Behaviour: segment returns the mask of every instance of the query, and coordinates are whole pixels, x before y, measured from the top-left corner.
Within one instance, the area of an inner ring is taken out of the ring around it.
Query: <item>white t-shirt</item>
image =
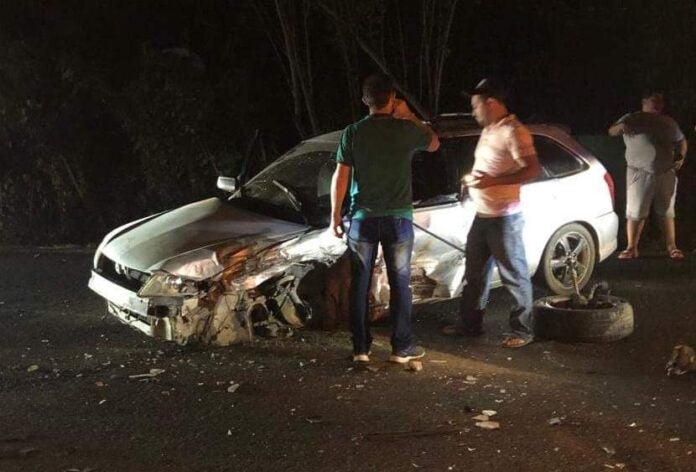
[[[625,124],[632,129],[632,134],[623,133],[623,137],[626,148],[625,158],[628,166],[652,173],[661,174],[674,168],[675,149],[679,142],[686,138],[674,119],[664,114],[645,112],[641,111],[624,115],[616,122]]]
[[[475,151],[474,171],[480,171],[495,177],[516,173],[522,168],[528,166],[524,158],[536,155],[532,136],[528,129],[522,125],[514,115],[509,115],[499,121],[484,128],[482,132]],[[520,193],[521,183],[505,185],[497,185],[481,189],[469,188],[469,194],[476,206],[477,214],[482,217],[496,217],[508,215],[520,212]]]

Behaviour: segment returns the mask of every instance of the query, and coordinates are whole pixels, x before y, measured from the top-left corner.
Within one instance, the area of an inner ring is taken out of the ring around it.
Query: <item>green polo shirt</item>
[[[350,215],[355,219],[383,216],[392,216],[413,219],[411,159],[415,151],[427,149],[431,139],[428,133],[409,120],[395,118],[385,114],[374,114],[350,125],[343,131],[336,158],[337,163],[352,166],[352,173],[350,189]]]

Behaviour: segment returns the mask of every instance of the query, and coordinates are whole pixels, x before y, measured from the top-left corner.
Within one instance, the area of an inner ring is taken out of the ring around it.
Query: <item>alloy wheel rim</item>
[[[587,274],[589,268],[590,246],[585,236],[577,232],[568,232],[559,237],[554,244],[553,254],[549,262],[551,272],[554,278],[566,289],[573,290],[574,286],[572,273],[573,267],[576,271],[577,282],[581,282]]]

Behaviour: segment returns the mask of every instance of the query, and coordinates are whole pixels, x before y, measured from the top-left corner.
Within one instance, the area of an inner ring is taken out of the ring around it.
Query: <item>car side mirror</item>
[[[232,193],[237,190],[237,178],[231,177],[219,176],[217,180],[217,188],[226,192]]]

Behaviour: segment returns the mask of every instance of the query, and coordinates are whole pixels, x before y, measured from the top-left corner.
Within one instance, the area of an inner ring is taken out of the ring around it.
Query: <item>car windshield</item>
[[[230,202],[256,212],[282,219],[314,226],[325,226],[329,224],[331,206],[330,199],[331,178],[335,168],[335,145],[328,143],[310,143],[301,144],[262,171],[242,187],[241,191],[236,193]]]

